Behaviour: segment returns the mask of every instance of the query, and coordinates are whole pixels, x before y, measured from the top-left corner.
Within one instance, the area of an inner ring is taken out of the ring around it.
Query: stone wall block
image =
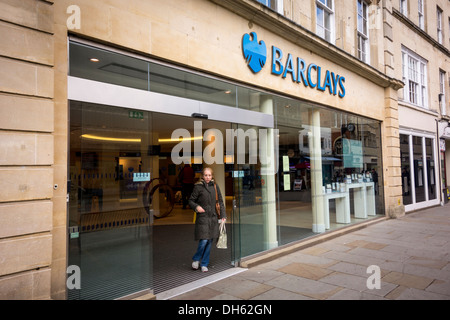
[[[29,97],[17,96],[6,94],[0,94],[0,128],[10,130],[20,130],[46,132],[52,132],[54,128],[53,120],[54,118],[54,105],[51,100]]]
[[[15,203],[10,203],[0,204],[0,239],[2,238],[18,236],[36,233],[51,231],[52,227],[53,202],[46,200],[42,201],[30,201]]]
[[[0,165],[51,165],[53,162],[53,136],[49,134],[21,133],[9,131],[0,131]]]
[[[3,190],[0,194],[0,202],[7,202],[28,200],[41,199],[50,199],[53,194],[53,169],[49,167],[38,167],[34,168],[26,167],[0,167],[0,190]]]
[[[26,272],[0,278],[0,300],[45,300],[50,299],[49,293],[50,291],[50,286],[51,274],[50,269],[45,268],[37,271],[30,272]]]
[[[0,276],[18,272],[36,269],[48,266],[51,264],[52,237],[49,233],[44,235],[38,235],[0,240]]]

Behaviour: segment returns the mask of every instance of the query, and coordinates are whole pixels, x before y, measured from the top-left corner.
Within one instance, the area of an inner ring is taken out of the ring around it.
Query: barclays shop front
[[[276,94],[268,88],[262,89],[185,68],[79,38],[69,38],[68,102],[70,118],[68,178],[70,191],[68,204],[69,238],[69,252],[68,265],[78,266],[82,273],[81,286],[68,290],[68,299],[117,299],[149,292],[157,296],[172,289],[239,266],[241,260],[274,248],[384,215],[380,122],[314,102]],[[212,249],[208,275],[190,269],[195,248],[193,211],[183,205],[183,187],[179,176],[186,164],[192,167],[197,181],[204,166],[211,167],[224,197],[227,213],[228,249]],[[284,54],[278,47],[267,48],[265,55],[248,45],[256,35],[248,34],[241,39],[243,45],[242,66],[256,74],[264,63],[254,61],[267,57],[266,68],[272,68],[270,76],[286,81],[296,81],[301,88],[345,102],[347,85],[345,77],[310,61]]]

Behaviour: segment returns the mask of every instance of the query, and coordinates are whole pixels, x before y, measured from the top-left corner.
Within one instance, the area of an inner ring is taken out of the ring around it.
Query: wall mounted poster
[[[363,160],[362,145],[361,141],[348,139],[343,139],[342,148],[343,146],[343,153],[344,167],[347,168],[363,168]]]

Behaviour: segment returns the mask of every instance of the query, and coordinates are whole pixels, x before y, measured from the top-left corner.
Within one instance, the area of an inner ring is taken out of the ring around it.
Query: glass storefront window
[[[312,135],[311,118],[312,107],[298,102],[287,99],[278,98],[276,100],[276,108],[277,126],[279,137],[278,167],[277,182],[278,208],[279,209],[278,218],[278,236],[280,245],[288,243],[312,235],[313,218],[312,207],[311,182],[312,178],[311,171],[311,139]]]
[[[415,196],[416,202],[421,202],[425,201],[425,185],[424,178],[425,180],[424,172],[425,168],[424,164],[423,149],[423,137],[413,136],[413,156],[414,166],[415,188]]]
[[[384,213],[382,182],[379,174],[381,167],[381,149],[380,122],[330,110],[308,103],[304,103],[288,99],[276,98],[276,122],[279,133],[279,162],[277,178],[279,209],[278,219],[279,243],[283,244],[307,237],[314,233],[336,228]]]
[[[244,257],[270,249],[277,247],[276,213],[275,188],[274,172],[267,172],[267,168],[264,162],[260,156],[253,161],[243,163],[237,161],[231,166],[233,179],[234,183],[233,188],[233,198],[236,202],[237,206],[234,215],[235,233],[235,256]],[[261,138],[259,128],[235,124],[232,130],[240,130],[244,134],[249,133],[254,136],[248,138],[248,146]],[[245,154],[238,154],[237,149],[234,155],[235,160],[240,156],[244,156],[247,160],[251,155],[250,148],[245,148]],[[266,135],[267,129],[262,129]],[[243,138],[238,134],[237,139]]]
[[[402,179],[402,183],[403,205],[407,205],[412,203],[411,182],[410,162],[409,137],[408,135],[401,134],[400,138],[401,165],[402,171],[401,177]]]
[[[149,85],[150,91],[202,101],[215,103],[228,106],[236,106],[236,87],[228,83],[204,77],[177,69],[164,66],[153,63],[149,63],[150,77],[149,75],[150,83]]]
[[[266,97],[271,95],[253,89],[242,87],[236,86],[237,94],[237,107],[240,108],[253,111],[266,113],[262,108],[263,104],[261,103]]]
[[[438,169],[435,165],[435,161],[433,139],[427,138],[425,138],[425,149],[427,165],[427,170],[428,200],[432,200],[437,198],[437,194],[439,191],[436,187],[435,174]]]
[[[400,134],[400,145],[402,173],[402,184],[403,204],[413,209],[422,207],[431,202],[435,202],[439,201],[439,191],[436,186],[438,168],[436,168],[435,139],[430,137],[411,134],[406,132]]]
[[[236,107],[236,99],[237,90],[236,86],[226,82],[198,75],[178,69],[150,62],[114,52],[94,48],[87,45],[71,42],[70,45],[70,66],[69,73],[71,76],[133,88],[191,99]],[[240,95],[241,99],[246,100],[245,106],[248,106],[249,96],[252,94],[247,90],[242,91],[246,96]]]
[[[143,90],[148,90],[148,63],[142,60],[100,49],[72,42],[69,45],[70,54],[69,55],[69,73],[71,76],[128,87]]]
[[[130,117],[127,109],[70,101],[70,154],[69,175],[70,179],[69,206],[69,226],[71,230],[69,242],[69,265],[79,266],[81,273],[81,289],[73,289],[68,292],[69,299],[114,299],[152,288],[152,250],[150,222],[149,216],[145,211],[142,199],[142,187],[149,179],[152,164],[147,152],[151,134],[149,113],[143,112],[140,118]]]
[[[166,256],[157,252],[176,251],[177,242],[160,243],[167,223],[188,228],[193,224],[192,215],[183,213],[180,204],[171,202],[181,190],[176,178],[181,168],[171,160],[171,151],[178,142],[170,140],[174,129],[184,129],[195,139],[195,121],[201,121],[202,127],[199,137],[211,128],[221,133],[223,138],[228,138],[227,131],[240,132],[231,139],[238,139],[245,135],[245,151],[236,149],[228,155],[224,142],[223,154],[213,154],[219,159],[234,159],[234,161],[213,165],[217,181],[222,183],[229,214],[231,252],[221,252],[221,262],[227,267],[245,257],[320,233],[369,219],[384,214],[380,122],[328,108],[312,103],[279,96],[150,61],[70,42],[70,76],[163,94],[151,94],[145,110],[132,110],[122,107],[75,101],[70,102],[70,175],[72,184],[69,214],[70,226],[82,228],[78,236],[70,240],[69,263],[82,266],[97,291],[105,291],[103,297],[111,298],[119,295],[108,291],[108,277],[117,278],[124,277],[129,292],[119,292],[120,296],[158,286],[158,290],[164,290],[160,283],[166,281],[164,273],[170,271],[161,267]],[[173,99],[177,97],[206,102],[206,108],[220,108],[231,107],[261,113],[273,120],[273,127],[265,123],[256,125],[238,118],[234,123],[193,118],[153,111],[151,97],[165,98],[169,96],[182,107],[182,99]],[[152,217],[159,218],[159,213],[148,214],[144,193],[147,178],[146,173],[170,186],[174,194],[165,189],[155,193],[152,204],[160,211],[170,206],[181,211],[169,219],[152,221]],[[105,229],[105,219],[120,217],[127,211],[145,215],[123,228]],[[191,258],[184,252],[175,252],[171,261],[178,276],[184,273],[183,265]],[[188,151],[198,180],[204,163],[193,160],[203,155]],[[136,268],[136,272],[125,277],[121,272],[131,264]],[[255,145],[259,154],[253,159],[249,144]],[[433,159],[433,149],[427,150],[426,157]],[[242,155],[245,162],[235,161]],[[91,293],[86,290],[80,294],[85,296]],[[114,255],[121,263],[114,263]],[[130,98],[136,91],[130,90]],[[95,56],[99,61],[90,61]],[[135,181],[135,172],[139,178]]]

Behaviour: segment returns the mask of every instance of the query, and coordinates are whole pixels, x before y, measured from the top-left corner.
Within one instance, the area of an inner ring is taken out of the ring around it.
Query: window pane
[[[279,244],[285,244],[300,239],[309,233],[312,233],[313,225],[313,221],[311,195],[311,182],[312,177],[310,167],[310,146],[309,141],[310,137],[308,133],[311,129],[310,125],[311,121],[310,116],[311,108],[306,105],[290,99],[277,98],[274,102],[277,116],[277,126],[279,130],[279,153],[278,178],[277,185],[280,213],[277,221],[279,229]]]
[[[409,136],[401,134],[400,137],[400,146],[401,158],[402,176],[401,174],[402,179],[402,183],[403,205],[407,205],[412,203],[411,182],[410,162],[409,143]]]
[[[114,299],[153,287],[152,234],[149,216],[145,210],[141,197],[142,189],[146,182],[136,182],[134,178],[136,173],[149,175],[153,173],[151,157],[147,155],[148,143],[151,139],[151,116],[149,112],[139,112],[136,117],[130,117],[129,109],[74,101],[70,101],[70,177],[71,181],[69,211],[69,227],[78,227],[79,232],[78,237],[69,239],[69,265],[78,265],[82,271],[81,290],[74,289],[68,291],[68,298],[73,300]]]
[[[420,63],[420,78],[421,84],[425,84],[425,65],[422,63]]]
[[[277,186],[280,212],[277,220],[280,231],[280,244],[299,239],[305,233],[314,231],[321,216],[329,217],[325,228],[335,229],[345,222],[344,212],[348,212],[352,223],[383,212],[383,186],[381,170],[380,126],[379,122],[312,106],[306,103],[277,97],[276,102],[277,127],[279,131],[279,149],[278,182]],[[322,207],[317,205],[318,200],[323,206],[323,212],[320,211]],[[348,195],[348,207],[344,197]]]
[[[149,69],[150,73],[150,91],[188,98],[202,101],[215,103],[230,106],[236,106],[236,90],[235,86],[228,83],[194,74],[185,71],[156,64],[150,63]]]
[[[363,32],[366,37],[368,34],[367,25],[368,27],[366,15],[364,15],[363,26]]]
[[[317,7],[316,14],[317,15],[316,18],[317,21],[316,28],[317,35],[323,38],[325,37],[324,22],[324,12],[322,8]]]
[[[413,139],[413,153],[414,167],[415,187],[415,191],[416,203],[425,201],[425,190],[424,186],[425,182],[424,167],[423,151],[422,146],[422,137],[418,137],[414,136]]]
[[[327,41],[331,41],[331,14],[325,12],[325,18],[324,16],[325,22],[324,20],[325,28],[325,38]]]
[[[316,15],[317,25],[322,26],[323,28],[324,24],[324,10],[318,7],[317,6]]]
[[[360,16],[358,16],[358,23],[357,21],[358,27],[358,31],[361,32],[363,31],[363,24],[362,17]]]
[[[409,84],[409,90],[410,94],[409,95],[409,99],[411,103],[417,104],[417,84],[416,84],[412,81],[410,81]]]
[[[324,16],[324,23],[325,29],[330,30],[331,28],[331,16],[330,14],[326,12]]]
[[[421,96],[422,100],[421,101],[421,105],[424,107],[426,107],[426,89],[423,85],[421,88],[422,88],[421,91]]]
[[[334,8],[332,6],[332,0],[317,0],[325,6],[329,8],[330,9]]]
[[[72,42],[70,43],[69,72],[71,76],[83,78],[117,85],[121,85],[138,89],[148,90],[148,62],[127,56],[98,49]]]
[[[357,46],[358,54],[358,58],[361,59],[362,59],[362,40],[361,35],[358,34],[358,42],[357,40],[358,48]]]
[[[269,0],[269,7],[274,10],[276,11],[277,9],[277,0]]]
[[[426,157],[427,161],[427,173],[428,182],[427,180],[428,186],[428,199],[431,200],[436,199],[438,190],[436,187],[435,175],[436,171],[434,170],[439,169],[435,167],[434,156],[434,139],[429,138],[425,138]]]

